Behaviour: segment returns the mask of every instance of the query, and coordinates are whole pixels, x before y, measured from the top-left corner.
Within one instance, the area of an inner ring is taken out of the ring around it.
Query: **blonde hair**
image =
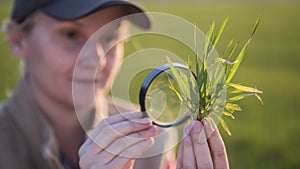
[[[17,24],[14,20],[10,19],[6,19],[2,21],[1,29],[1,33],[4,34],[4,38],[8,38],[7,37],[10,32],[20,32],[20,31],[25,34],[29,33],[31,31],[34,24],[35,16],[36,16],[34,13],[29,16],[21,23]],[[26,76],[25,62],[18,62],[19,74],[19,75],[24,76]]]
[[[13,20],[9,19],[7,19],[2,22],[1,31],[7,33],[9,31],[21,31],[25,33],[26,33],[30,32],[34,24],[35,16],[36,16],[35,13],[32,13],[31,15],[27,17],[24,21],[18,24]],[[9,26],[12,22],[15,25],[14,30],[10,30],[10,26]]]

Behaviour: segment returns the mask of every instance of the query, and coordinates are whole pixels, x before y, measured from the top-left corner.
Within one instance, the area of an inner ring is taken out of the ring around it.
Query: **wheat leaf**
[[[173,64],[169,58],[167,56],[167,60],[169,64],[170,68],[171,71],[176,81],[182,90],[182,91],[185,96],[189,96],[189,89],[187,85],[186,81],[183,80],[183,77],[181,77],[179,72],[177,71],[173,65]]]
[[[181,95],[176,89],[170,79],[169,77],[169,88],[172,89],[170,90],[174,92],[180,101],[183,101],[183,99]]]
[[[213,46],[214,49],[215,47],[218,43],[222,34],[223,34],[224,29],[227,24],[229,17],[228,18],[227,16],[221,25],[212,42]]]
[[[226,103],[225,108],[227,110],[231,112],[236,111],[241,111],[242,110],[239,105],[231,103]]]
[[[233,102],[241,100],[247,97],[255,95],[252,93],[248,94],[243,94],[232,97],[227,100]]]
[[[232,113],[227,112],[223,111],[223,115],[230,117],[233,119],[235,119],[235,118]]]
[[[255,97],[259,100],[262,105],[264,104],[262,99],[258,94],[254,94]]]
[[[232,48],[228,56],[228,60],[229,59],[231,58],[238,47],[240,42],[238,41]]]
[[[226,56],[233,44],[234,40],[232,40],[234,39],[230,40],[223,52],[223,54],[222,54],[224,58]]]
[[[234,64],[230,71],[230,73],[228,75],[226,82],[229,83],[232,79],[240,65],[245,55],[246,50],[248,47],[255,33],[256,32],[260,22],[260,18],[258,18],[252,32],[250,37],[246,43],[242,48],[239,54],[238,55],[236,60],[238,61],[237,64]]]
[[[263,92],[255,88],[245,86],[238,84],[228,83],[227,85],[234,88],[245,92],[256,93],[262,94]]]
[[[234,64],[229,73],[226,81],[228,84],[232,79],[240,65],[245,55],[246,50],[249,45],[251,41],[251,39],[249,39],[243,47],[239,54],[238,53],[237,59],[236,57],[237,62],[238,63]]]
[[[219,119],[221,124],[223,128],[227,133],[230,137],[231,135],[231,133],[225,121],[221,118]]]
[[[252,38],[256,32],[258,28],[259,24],[261,20],[260,16],[256,21],[255,25],[252,32],[251,37]]]
[[[209,29],[206,37],[207,37],[205,45],[204,52],[203,60],[202,60],[204,63],[205,64],[206,59],[210,52],[212,48],[212,44],[211,44],[213,39],[215,28],[215,23],[214,21],[212,25],[211,25]]]

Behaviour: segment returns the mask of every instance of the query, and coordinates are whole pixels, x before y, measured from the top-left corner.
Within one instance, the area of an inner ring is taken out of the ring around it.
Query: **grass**
[[[15,66],[19,63],[17,58],[12,56],[12,55],[9,51],[8,46],[6,42],[6,38],[5,35],[0,32],[0,78],[1,76],[0,85],[0,101],[5,99],[12,92],[14,87],[15,87],[18,80],[19,74],[19,70],[17,66]],[[5,20],[8,16],[11,7],[7,1],[2,1],[4,2],[0,2],[0,23]]]
[[[300,144],[299,146],[300,137],[299,133],[300,129],[299,121],[300,117],[299,109],[300,87],[300,81],[299,77],[300,69],[300,47],[299,35],[300,25],[298,19],[300,15],[299,9],[300,3],[296,2],[274,2],[270,1],[260,2],[248,2],[250,1],[224,3],[226,2],[212,3],[207,2],[194,4],[190,3],[179,4],[180,2],[169,4],[158,2],[154,4],[147,1],[143,2],[144,6],[150,11],[155,11],[166,12],[177,15],[197,24],[205,33],[213,20],[220,24],[226,16],[230,17],[229,21],[220,40],[220,44],[216,49],[223,49],[231,38],[244,42],[248,38],[254,23],[257,18],[261,16],[262,20],[259,28],[249,48],[242,64],[232,82],[242,82],[247,85],[256,87],[264,91],[263,97],[264,103],[263,107],[255,98],[248,98],[240,103],[243,111],[236,114],[236,120],[227,119],[226,121],[233,135],[228,137],[226,133],[222,132],[223,138],[226,144],[230,162],[231,168],[236,169],[251,169],[255,168],[270,169],[279,169],[286,168],[293,169],[300,168]],[[0,55],[0,72],[1,76],[0,85],[0,98],[2,101],[5,97],[4,93],[8,89],[13,89],[18,79],[18,69],[16,65],[17,60],[9,54],[7,47],[4,42],[3,36],[1,36]],[[7,17],[7,4],[0,3],[0,19]],[[164,45],[151,43],[156,39],[152,37],[147,40],[149,42],[140,44],[146,47],[161,47]],[[179,48],[180,44],[173,43],[163,46],[171,51]],[[184,56],[188,54],[179,49],[176,53]],[[128,49],[134,48],[129,44]]]

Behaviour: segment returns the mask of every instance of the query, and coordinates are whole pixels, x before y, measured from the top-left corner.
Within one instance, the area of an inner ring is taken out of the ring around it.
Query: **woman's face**
[[[77,105],[84,105],[89,104],[94,101],[95,91],[94,84],[98,93],[105,93],[109,90],[111,83],[112,75],[121,61],[123,56],[123,45],[119,44],[111,48],[111,45],[117,40],[121,33],[120,24],[115,24],[111,25],[103,31],[86,46],[83,52],[80,51],[88,39],[100,28],[112,21],[122,16],[121,7],[110,7],[78,20],[72,21],[59,21],[38,12],[34,21],[34,25],[32,29],[23,39],[22,47],[26,66],[26,70],[29,75],[34,93],[38,100],[45,104],[49,101],[54,101],[61,104],[73,107],[73,96]],[[76,73],[73,73],[76,67]],[[74,91],[72,92],[72,86]]]

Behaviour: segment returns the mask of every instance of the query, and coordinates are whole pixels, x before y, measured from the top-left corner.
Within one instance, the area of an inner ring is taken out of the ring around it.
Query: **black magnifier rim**
[[[145,102],[146,94],[150,86],[154,79],[158,76],[163,72],[171,68],[169,64],[164,64],[156,68],[151,72],[149,74],[145,79],[141,87],[139,95],[139,100],[141,111],[144,112],[144,116],[147,117],[149,117],[146,111]],[[179,120],[172,123],[160,124],[153,121],[153,125],[154,124],[160,127],[166,128],[170,127],[177,126],[183,123],[192,116],[189,114]],[[171,64],[175,67],[173,68],[178,68],[188,70],[188,68],[184,65],[180,63],[173,63]],[[192,71],[192,73],[196,80],[196,77],[195,75]]]

